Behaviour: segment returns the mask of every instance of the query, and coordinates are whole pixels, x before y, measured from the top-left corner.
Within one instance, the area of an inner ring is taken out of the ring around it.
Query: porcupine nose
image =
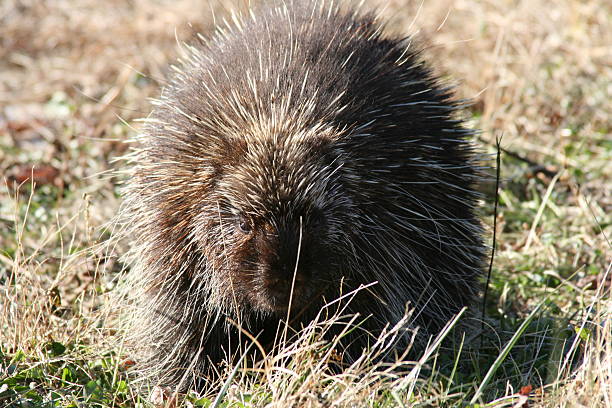
[[[293,284],[294,293],[299,292],[306,279],[305,263],[300,242],[300,238],[299,231],[289,228],[281,228],[278,232],[276,245],[277,251],[274,257],[270,260],[268,281],[269,283],[268,288],[273,295],[280,298],[288,298]]]

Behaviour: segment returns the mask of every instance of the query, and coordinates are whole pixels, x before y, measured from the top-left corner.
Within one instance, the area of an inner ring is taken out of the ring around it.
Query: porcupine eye
[[[245,216],[241,215],[242,216],[239,216],[238,224],[240,232],[247,234],[251,232],[252,228],[252,226],[250,222]]]

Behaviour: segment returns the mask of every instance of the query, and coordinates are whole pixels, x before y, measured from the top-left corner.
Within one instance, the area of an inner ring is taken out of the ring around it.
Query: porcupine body
[[[440,84],[409,41],[384,35],[375,17],[318,1],[282,1],[262,6],[230,28],[218,31],[211,41],[193,46],[164,90],[136,144],[122,212],[133,241],[131,269],[127,277],[135,308],[130,311],[133,338],[145,350],[138,363],[165,384],[176,385],[186,372],[189,379],[203,376],[238,347],[237,322],[264,344],[274,338],[279,321],[285,320],[290,302],[294,326],[307,323],[328,301],[366,285],[351,298],[346,311],[365,317],[362,331],[376,335],[388,323],[394,324],[404,316],[407,304],[416,309],[409,326],[420,327],[421,335],[433,334],[476,296],[484,251],[481,227],[475,213],[479,172],[468,129],[456,118],[457,105],[450,90]],[[355,334],[346,358],[368,342]]]

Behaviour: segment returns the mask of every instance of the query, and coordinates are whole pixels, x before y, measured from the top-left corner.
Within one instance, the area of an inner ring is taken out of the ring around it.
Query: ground
[[[497,138],[501,138],[501,175],[496,227],[496,250],[485,308],[485,335],[480,335],[480,311],[472,315],[478,336],[457,345],[455,350],[432,347],[402,375],[385,367],[369,367],[367,361],[338,376],[316,365],[328,350],[314,347],[306,334],[295,358],[284,356],[271,362],[272,368],[258,374],[228,370],[223,387],[212,387],[199,394],[192,393],[180,404],[208,406],[376,406],[551,406],[612,407],[611,247],[612,173],[612,8],[606,0],[440,0],[435,2],[367,0],[363,8],[381,7],[381,18],[389,21],[387,32],[415,35],[440,76],[455,84],[459,96],[474,101],[467,111],[471,125],[482,130],[477,142],[488,157],[493,181]],[[139,130],[138,118],[145,117],[182,45],[198,32],[206,34],[234,8],[244,9],[246,1],[181,1],[5,0],[0,5],[0,345],[0,406],[23,407],[82,406],[123,407],[173,404],[172,398],[156,390],[150,398],[132,379],[130,353],[118,346],[104,307],[116,281],[128,243],[108,244],[120,199],[118,191],[121,177],[112,171],[123,165],[115,160],[129,149],[125,141]],[[495,182],[483,184],[482,217],[492,241]]]

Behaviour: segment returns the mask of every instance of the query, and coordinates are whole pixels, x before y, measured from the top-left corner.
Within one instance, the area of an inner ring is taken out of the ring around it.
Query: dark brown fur
[[[437,330],[475,297],[484,249],[475,210],[477,197],[474,186],[480,176],[469,139],[472,133],[457,118],[451,91],[439,84],[408,40],[382,36],[375,18],[314,1],[286,2],[257,9],[254,19],[244,18],[238,27],[217,35],[210,43],[196,45],[163,92],[134,153],[123,213],[134,241],[132,267],[128,280],[138,312],[132,311],[135,343],[145,347],[140,363],[164,383],[176,384],[186,372],[189,380],[203,375],[237,348],[239,332],[229,321],[236,321],[265,343],[273,340],[278,324],[291,312],[293,327],[305,324],[341,294],[378,282],[353,296],[346,312],[368,317],[351,338],[346,359],[359,353],[369,340],[366,331],[376,336],[387,323],[399,322],[409,304],[417,310],[407,329],[420,326],[422,337]],[[398,341],[398,350],[407,343]]]

